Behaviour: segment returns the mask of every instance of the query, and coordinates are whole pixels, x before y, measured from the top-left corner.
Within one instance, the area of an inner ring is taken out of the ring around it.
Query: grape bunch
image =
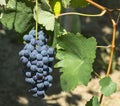
[[[52,68],[53,64],[54,56],[54,49],[48,46],[47,43],[48,40],[47,37],[42,30],[38,32],[38,36],[36,40],[36,32],[35,30],[31,30],[28,35],[24,35],[23,39],[25,42],[26,43],[24,47],[19,53],[20,59],[24,65],[25,67],[24,71],[25,77],[25,81],[31,84],[32,86],[32,88],[28,91],[31,92],[32,92],[34,97],[44,97],[47,89],[52,86],[52,84],[51,82],[53,78],[50,74],[53,70]]]

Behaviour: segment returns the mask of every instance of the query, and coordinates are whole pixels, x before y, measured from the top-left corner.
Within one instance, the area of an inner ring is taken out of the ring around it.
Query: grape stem
[[[76,15],[88,17],[88,16],[91,17],[96,17],[103,16],[106,12],[106,10],[103,10],[102,12],[98,14],[93,14],[95,15],[91,14],[87,14],[76,12],[72,12],[62,13],[54,17],[57,18],[58,18],[62,16],[69,15]]]
[[[36,0],[36,40],[38,37],[38,0]]]

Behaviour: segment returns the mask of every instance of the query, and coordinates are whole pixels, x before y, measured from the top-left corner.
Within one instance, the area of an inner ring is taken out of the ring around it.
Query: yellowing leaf
[[[55,16],[60,14],[61,10],[61,5],[60,1],[57,1],[54,6],[54,10]]]

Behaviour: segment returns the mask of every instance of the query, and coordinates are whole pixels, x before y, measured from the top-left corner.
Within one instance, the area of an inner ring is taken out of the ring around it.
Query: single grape
[[[29,92],[37,92],[37,87],[35,87],[31,89],[30,88]]]
[[[23,38],[27,43],[29,43],[31,39],[31,36],[27,35],[24,35]]]
[[[38,67],[42,67],[43,65],[43,61],[37,61],[37,65]]]
[[[38,61],[36,60],[35,60],[31,61],[31,63],[32,65],[36,65]]]
[[[39,89],[43,89],[44,87],[44,83],[38,83],[37,86]]]
[[[47,51],[46,50],[42,50],[41,53],[42,56],[46,56],[47,55]]]
[[[41,91],[37,91],[37,95],[41,95],[39,96],[44,95],[45,95],[45,91],[43,90]]]
[[[27,72],[25,73],[27,77],[31,77],[32,73],[31,75],[31,72]]]
[[[54,53],[54,49],[53,48],[49,48],[47,52],[48,52],[49,55],[53,55]]]
[[[21,50],[19,53],[19,55],[20,57],[24,55],[25,54],[25,50]]]
[[[30,69],[33,71],[36,71],[37,70],[37,66],[35,65],[31,65]]]
[[[24,56],[23,56],[19,59],[23,62],[21,63],[27,63],[28,62],[28,58],[27,58]]]
[[[38,97],[37,93],[36,93],[32,95],[34,96],[32,97]]]
[[[49,83],[50,84],[48,81],[44,81],[44,85],[45,87],[49,87]]]
[[[48,61],[48,57],[43,57],[42,59],[43,63],[48,63],[49,59]]]
[[[42,55],[41,54],[37,54],[37,60],[42,60]]]
[[[49,75],[45,77],[45,80],[49,81],[50,83],[53,79],[54,78],[50,75]]]
[[[35,80],[34,82],[33,78],[25,78],[25,81],[31,84],[35,84]]]
[[[31,63],[32,62],[28,61],[26,66],[29,68],[31,67]]]

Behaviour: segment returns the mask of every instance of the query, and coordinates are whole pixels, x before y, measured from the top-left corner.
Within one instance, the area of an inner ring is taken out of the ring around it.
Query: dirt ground
[[[10,35],[4,35],[5,32],[2,30],[0,30],[0,81],[0,106],[85,106],[87,100],[88,101],[94,95],[98,95],[100,98],[100,90],[99,83],[98,85],[99,79],[97,78],[93,78],[90,82],[87,87],[86,87],[82,85],[78,85],[76,89],[69,93],[62,92],[61,90],[59,78],[60,78],[60,74],[58,70],[54,70],[53,75],[54,79],[53,81],[53,85],[47,92],[47,96],[43,99],[37,98],[33,98],[29,92],[27,91],[29,87],[30,86],[25,83],[22,71],[22,66],[19,60],[18,53],[21,49],[22,49],[23,45],[15,41],[19,38],[18,37],[12,40],[9,36],[12,36],[11,33],[6,33]],[[108,16],[104,16],[99,18],[80,17],[81,21],[81,29],[83,34],[88,36],[86,37],[92,36],[96,37],[99,46],[100,45],[106,45],[110,43],[111,39],[111,35],[112,31],[110,22],[107,17]],[[120,106],[120,72],[119,70],[115,70],[114,66],[113,69],[113,74],[112,72],[111,77],[117,84],[117,92],[113,94],[109,97],[104,97],[101,106]],[[117,54],[115,62],[116,63],[120,64],[120,60],[119,58],[120,52],[119,48],[120,48],[119,38],[116,43],[116,48]],[[101,67],[102,63],[98,61],[97,60],[94,68],[99,72],[100,72],[101,76],[104,77],[104,71],[101,72],[102,69],[105,69]],[[95,12],[99,12],[98,10],[92,7],[90,7],[83,12],[91,12],[89,11]],[[118,25],[117,35],[119,36],[119,27]],[[106,58],[103,63],[107,61],[107,56],[105,55]],[[80,9],[81,12],[84,9]],[[100,56],[96,57],[97,58]]]

